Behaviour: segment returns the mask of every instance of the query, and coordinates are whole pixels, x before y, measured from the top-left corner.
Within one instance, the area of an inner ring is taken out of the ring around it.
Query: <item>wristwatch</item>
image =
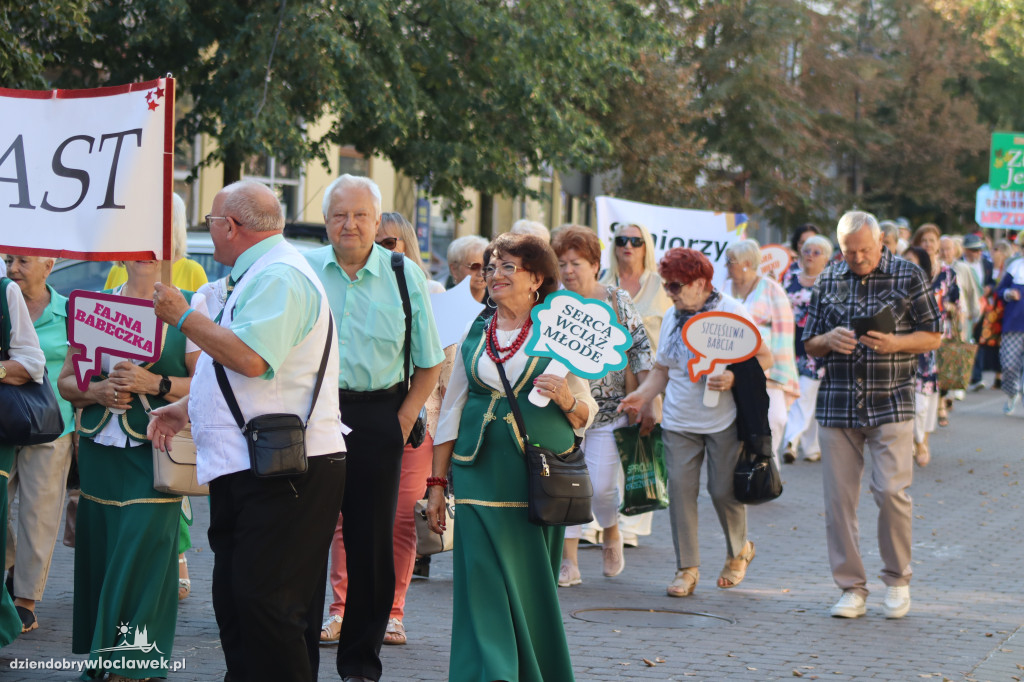
[[[0,381],[2,381],[6,378],[7,374],[7,370],[6,367],[1,364],[0,365]]]
[[[161,375],[161,379],[159,385],[157,396],[158,398],[162,398],[168,394],[171,390],[172,386],[170,378],[166,375]]]

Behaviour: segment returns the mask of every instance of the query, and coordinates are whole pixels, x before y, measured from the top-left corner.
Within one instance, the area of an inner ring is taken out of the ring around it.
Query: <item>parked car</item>
[[[103,288],[112,265],[109,261],[84,261],[69,259],[61,259],[55,265],[47,281],[59,293],[66,296],[73,290],[99,291]],[[188,233],[187,256],[196,261],[203,267],[210,281],[225,277],[231,268],[215,261],[213,257],[214,246],[211,238],[206,231]],[[293,230],[286,226],[286,238],[301,252],[321,247],[326,241],[326,233],[321,225],[320,234],[305,230]],[[322,241],[317,239],[323,234]]]

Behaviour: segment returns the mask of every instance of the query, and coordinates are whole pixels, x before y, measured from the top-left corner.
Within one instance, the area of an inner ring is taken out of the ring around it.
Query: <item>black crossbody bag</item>
[[[294,414],[279,413],[260,415],[246,422],[242,414],[223,366],[217,362],[213,363],[218,382],[231,413],[246,439],[252,473],[258,478],[269,478],[300,475],[307,471],[308,465],[305,442],[305,430],[315,407],[322,384],[332,343],[333,316],[329,313],[328,335],[319,368],[308,415],[305,420]]]
[[[391,264],[395,273],[402,301],[405,318],[404,371],[404,386],[407,394],[410,387],[411,352],[412,322],[412,310],[404,268],[404,254],[397,252],[393,252],[391,258]],[[426,433],[426,410],[423,406],[411,430],[407,443],[414,448],[420,447],[425,439]]]
[[[565,455],[559,455],[548,449],[530,443],[521,411],[504,371],[503,363],[495,363],[522,438],[528,473],[528,516],[531,523],[542,526],[568,526],[585,524],[593,520],[591,505],[593,490],[583,451],[577,438],[573,449]]]

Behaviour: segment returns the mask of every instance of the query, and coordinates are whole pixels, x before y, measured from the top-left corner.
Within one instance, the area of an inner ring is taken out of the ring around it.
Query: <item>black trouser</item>
[[[342,391],[340,395],[342,420],[354,430],[346,438],[348,472],[342,509],[342,529],[347,559],[348,587],[337,655],[337,668],[341,677],[359,676],[380,680],[382,665],[379,657],[394,597],[395,584],[393,533],[401,467],[403,445],[397,413],[404,396],[401,392],[362,400]]]
[[[230,682],[307,682],[317,679],[319,632],[325,595],[324,572],[346,478],[345,454],[309,457],[309,468],[305,475],[283,478],[256,478],[249,470],[222,476],[211,482],[209,542],[215,556],[213,575],[213,602]]]

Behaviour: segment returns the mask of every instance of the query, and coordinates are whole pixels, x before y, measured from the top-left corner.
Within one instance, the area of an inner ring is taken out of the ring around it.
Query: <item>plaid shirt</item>
[[[868,276],[860,277],[851,272],[845,260],[827,267],[815,282],[803,335],[804,341],[828,332],[837,327],[853,328],[852,318],[875,315],[884,305],[892,309],[896,323],[896,334],[907,334],[918,331],[938,332],[940,328],[938,309],[928,281],[921,269],[884,249],[879,264]],[[910,420],[914,417],[914,376],[917,363],[916,355],[911,353],[878,354],[859,343],[850,356],[832,352],[820,359],[826,369],[817,398],[816,418],[822,426],[838,428],[871,427]]]

